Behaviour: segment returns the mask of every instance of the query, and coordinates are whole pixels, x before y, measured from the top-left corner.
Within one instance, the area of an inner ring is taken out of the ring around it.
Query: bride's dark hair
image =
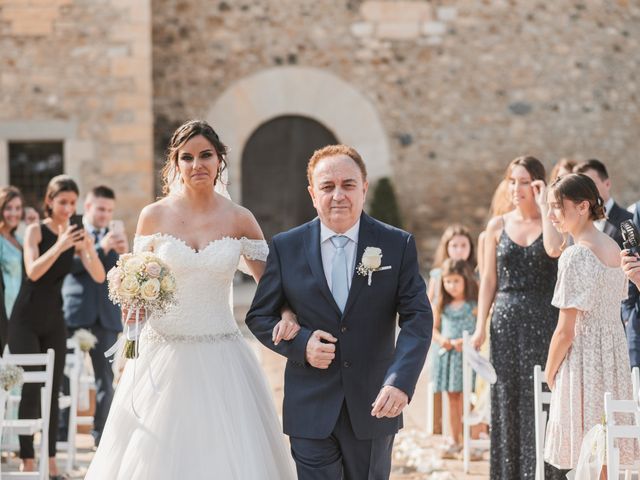
[[[162,191],[165,196],[169,193],[169,186],[173,180],[172,173],[178,171],[178,151],[187,141],[196,136],[201,135],[207,139],[213,146],[219,159],[221,164],[216,177],[215,182],[219,180],[223,171],[227,168],[226,156],[229,148],[220,140],[218,135],[210,125],[206,121],[200,120],[190,120],[177,128],[172,137],[168,147],[166,161],[161,171],[162,187]]]
[[[586,201],[589,203],[589,218],[592,220],[598,220],[606,217],[605,213],[604,202],[598,191],[594,182],[589,176],[579,173],[572,173],[561,177],[554,181],[549,188],[552,191],[557,202],[561,205],[565,198],[577,204]]]

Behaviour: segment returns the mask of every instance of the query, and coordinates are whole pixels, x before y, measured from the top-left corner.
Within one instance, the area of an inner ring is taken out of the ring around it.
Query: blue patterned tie
[[[343,313],[346,304],[349,290],[348,284],[349,270],[347,264],[347,258],[344,248],[349,240],[347,236],[335,235],[330,240],[336,249],[332,264],[332,294],[339,308]]]

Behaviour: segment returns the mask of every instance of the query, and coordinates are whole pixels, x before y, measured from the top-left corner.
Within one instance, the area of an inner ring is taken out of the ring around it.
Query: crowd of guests
[[[90,191],[84,202],[84,213],[80,222],[71,221],[78,207],[79,190],[75,181],[67,175],[59,175],[49,181],[43,204],[43,221],[35,208],[26,206],[20,191],[12,186],[0,188],[0,267],[2,271],[0,302],[0,340],[2,349],[8,348],[11,353],[45,353],[50,347],[55,353],[53,392],[61,392],[67,347],[67,338],[80,328],[88,329],[96,336],[98,345],[90,352],[96,383],[96,407],[93,430],[96,446],[99,442],[113,395],[113,369],[102,353],[115,341],[122,328],[119,309],[108,300],[105,274],[129,248],[122,222],[112,221],[116,195],[111,188],[100,186]],[[65,425],[64,416],[60,416],[59,401],[51,401],[48,446],[50,478],[60,478],[55,460],[57,440],[66,440],[66,431],[59,431],[59,424]],[[24,384],[18,414],[18,418],[36,418],[40,412],[40,390],[37,384]],[[22,471],[35,471],[33,436],[20,435],[19,440]]]
[[[450,437],[441,454],[448,459],[460,453],[462,437],[462,331],[473,333],[471,344],[478,349],[488,349],[498,380],[490,389],[478,379],[476,411],[486,409],[480,420],[490,424],[492,479],[534,478],[535,468],[533,366],[543,365],[552,396],[545,452],[546,478],[560,478],[576,465],[585,433],[602,419],[604,391],[609,391],[619,398],[631,398],[630,368],[640,365],[640,259],[622,250],[620,222],[633,218],[640,225],[640,202],[624,210],[611,198],[611,180],[604,164],[596,159],[578,163],[564,158],[555,165],[548,180],[542,162],[527,155],[511,161],[492,199],[488,224],[475,243],[467,227],[457,224],[448,227],[441,238],[429,276],[428,293],[434,312],[432,379],[435,391],[448,397]],[[14,353],[37,353],[55,349],[54,391],[61,391],[67,338],[80,328],[89,329],[98,339],[91,353],[97,392],[93,434],[98,446],[113,395],[113,369],[102,353],[115,342],[122,329],[121,311],[108,300],[105,274],[129,248],[122,223],[113,220],[115,193],[105,185],[92,189],[85,198],[81,226],[70,221],[78,208],[79,190],[73,179],[61,174],[50,181],[44,199],[42,221],[36,208],[26,206],[19,190],[9,186],[0,189],[0,346]],[[56,479],[56,440],[66,437],[65,418],[58,413],[58,402],[52,401],[49,431],[50,474]],[[35,418],[39,409],[38,386],[24,386],[18,417]],[[25,471],[35,471],[33,437],[20,436],[20,457]],[[636,444],[623,444],[623,459],[638,455]]]
[[[567,471],[576,468],[585,434],[602,421],[605,391],[617,398],[632,398],[630,369],[640,363],[640,336],[638,288],[640,281],[640,260],[622,249],[621,222],[634,216],[638,226],[639,202],[625,211],[611,198],[611,181],[604,163],[594,159],[580,163],[564,158],[553,167],[548,183],[542,162],[527,155],[511,161],[491,201],[491,215],[486,228],[479,236],[477,266],[473,252],[473,241],[464,225],[452,225],[445,230],[430,276],[429,295],[434,311],[432,382],[436,391],[446,392],[449,403],[449,438],[441,453],[444,458],[453,458],[461,449],[462,331],[474,332],[470,342],[476,349],[488,349],[498,379],[490,390],[490,414],[478,416],[490,420],[490,466],[492,479],[534,478],[536,463],[533,366],[542,365],[552,396],[545,446],[545,478],[565,478]],[[622,463],[639,457],[637,442],[621,444]],[[486,389],[477,395],[480,410],[486,401]]]

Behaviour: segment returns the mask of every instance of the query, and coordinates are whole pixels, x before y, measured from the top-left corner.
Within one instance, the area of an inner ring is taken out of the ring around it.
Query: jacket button
[[[344,361],[343,365],[345,368],[349,368],[351,366],[351,362],[347,361]]]
[[[348,331],[348,327],[346,326],[342,326],[340,330],[343,334],[344,333]]]

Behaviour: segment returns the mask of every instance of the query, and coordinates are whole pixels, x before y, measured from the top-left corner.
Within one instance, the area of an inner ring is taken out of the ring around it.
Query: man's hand
[[[624,272],[627,277],[640,289],[640,259],[637,255],[635,256],[630,254],[628,250],[623,250],[620,255],[621,255],[621,265]]]
[[[116,251],[116,253],[121,254],[128,252],[128,243],[126,237],[122,234],[117,234],[112,232],[108,232],[102,239],[100,242],[100,245],[106,255],[112,250]]]
[[[371,415],[377,418],[394,418],[401,414],[401,413],[408,403],[408,395],[401,390],[393,386],[387,385],[382,388],[372,406]]]
[[[312,333],[306,347],[306,361],[312,366],[319,369],[327,369],[335,357],[335,352],[337,339],[330,334],[321,330],[317,330]]]
[[[272,338],[274,345],[278,345],[282,340],[289,341],[296,337],[300,330],[300,326],[295,315],[291,310],[287,309],[282,312],[282,318],[274,328],[272,335]]]

